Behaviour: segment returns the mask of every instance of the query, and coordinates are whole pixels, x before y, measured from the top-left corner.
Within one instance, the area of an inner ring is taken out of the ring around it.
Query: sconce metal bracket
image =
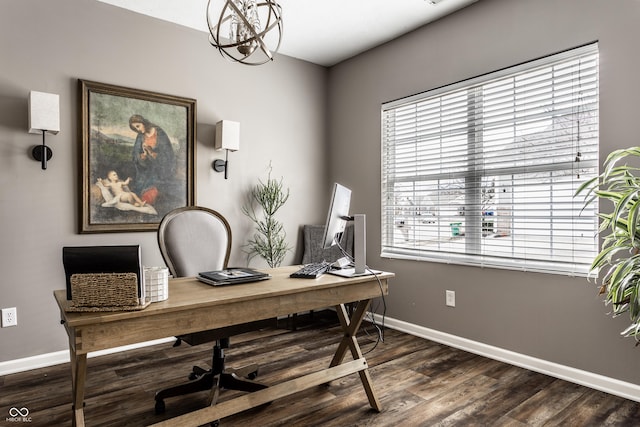
[[[222,172],[226,170],[227,162],[227,161],[220,159],[216,159],[213,163],[213,169],[217,172]]]

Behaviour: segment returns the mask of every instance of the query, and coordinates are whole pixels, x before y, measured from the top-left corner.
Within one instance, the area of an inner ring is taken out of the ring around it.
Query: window
[[[382,105],[382,257],[424,260],[578,275],[586,275],[597,250],[597,205],[583,209],[583,198],[573,196],[579,185],[598,173],[598,60],[597,43],[585,46]]]

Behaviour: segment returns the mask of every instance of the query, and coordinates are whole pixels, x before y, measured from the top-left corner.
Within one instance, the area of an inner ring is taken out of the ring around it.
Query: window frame
[[[595,112],[591,126],[595,126],[595,141],[591,141],[590,154],[586,160],[570,169],[567,161],[558,163],[543,164],[526,168],[528,173],[536,172],[549,174],[550,186],[554,181],[554,173],[565,174],[569,170],[581,172],[586,171],[580,182],[598,174],[599,121],[598,44],[595,42],[469,79],[381,104],[381,202],[381,257],[387,258],[429,261],[478,266],[581,276],[588,276],[590,268],[590,261],[597,253],[598,206],[595,202],[586,208],[582,219],[572,215],[563,219],[571,221],[572,232],[585,234],[580,227],[584,225],[591,234],[585,239],[591,244],[584,254],[577,246],[575,234],[571,236],[571,254],[578,253],[573,261],[559,261],[551,259],[538,259],[534,257],[496,256],[476,248],[475,253],[465,248],[463,253],[440,250],[427,250],[395,245],[394,236],[398,214],[393,213],[397,206],[396,201],[390,202],[390,196],[396,194],[397,190],[389,190],[389,186],[402,181],[416,183],[421,182],[418,176],[399,177],[394,163],[389,157],[399,156],[396,151],[393,156],[387,155],[390,149],[387,130],[387,115],[392,111],[430,101],[465,90],[472,92],[466,105],[468,110],[465,121],[469,123],[468,117],[477,113],[483,108],[481,93],[478,88],[487,86],[491,83],[546,67],[552,67],[577,58],[595,58]],[[464,181],[465,201],[463,209],[472,206],[465,214],[470,214],[471,236],[470,246],[481,245],[485,214],[481,207],[482,180],[491,175],[505,174],[511,168],[488,170],[479,174],[468,168],[453,173],[449,172],[440,177],[430,176],[437,184],[440,193],[440,179],[450,179],[461,176]],[[466,134],[468,147],[466,153],[468,157],[477,154],[479,134],[485,131],[485,125],[478,127],[478,122],[474,120]],[[515,164],[511,167],[514,174],[522,173],[522,169]],[[548,250],[552,255],[555,249],[554,242]],[[554,207],[549,212],[549,218],[553,217]],[[579,145],[582,133],[576,136]],[[554,193],[549,189],[549,201]],[[420,160],[416,160],[414,165],[417,169]],[[581,153],[578,149],[576,163]],[[550,117],[555,115],[555,111],[551,110]],[[512,189],[521,188],[513,184]],[[468,238],[464,236],[466,248]],[[395,173],[395,179],[388,178]],[[393,168],[389,168],[389,163],[394,164]],[[514,119],[514,126],[519,122]],[[470,162],[475,167],[478,163]],[[421,137],[415,136],[416,141]],[[557,137],[551,139],[555,142]]]

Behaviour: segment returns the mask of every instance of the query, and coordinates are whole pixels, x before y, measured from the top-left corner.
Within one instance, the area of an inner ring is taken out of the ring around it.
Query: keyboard
[[[302,278],[315,279],[329,270],[331,264],[327,262],[320,262],[314,263],[307,264],[303,266],[298,270],[290,275],[291,278]]]

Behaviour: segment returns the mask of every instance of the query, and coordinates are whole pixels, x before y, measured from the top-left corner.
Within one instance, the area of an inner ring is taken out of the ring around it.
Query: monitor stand
[[[372,271],[366,268],[366,216],[363,214],[353,214],[354,226],[354,268],[344,268],[335,270],[331,270],[327,273],[343,277],[354,277],[370,275],[374,273],[379,273],[379,271]]]

